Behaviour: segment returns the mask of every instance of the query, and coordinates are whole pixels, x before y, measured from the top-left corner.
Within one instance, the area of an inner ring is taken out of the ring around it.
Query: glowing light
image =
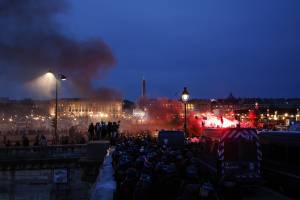
[[[53,73],[48,72],[48,73],[45,74],[33,80],[27,84],[28,88],[32,91],[43,97],[51,97],[53,92],[55,89],[56,78],[55,77]]]
[[[201,140],[195,137],[193,138],[191,138],[191,143],[199,143],[200,141]]]
[[[50,77],[54,77],[54,74],[52,72],[48,72],[44,75],[49,78]]]
[[[189,99],[189,92],[188,92],[186,87],[184,87],[184,89],[182,93],[182,100],[183,102],[187,102]]]
[[[184,102],[188,101],[189,97],[189,95],[188,94],[184,94],[182,95],[182,99]]]
[[[142,110],[138,109],[134,109],[133,114],[134,117],[138,117],[141,118],[145,117],[146,113]]]
[[[66,81],[67,79],[68,78],[64,75],[61,75],[60,78],[62,81]]]
[[[55,115],[55,113],[53,109],[51,112],[50,110],[50,115],[53,116]]]
[[[237,120],[233,120],[223,117],[216,117],[214,114],[210,113],[206,113],[206,114],[203,121],[205,127],[218,127],[223,128],[236,127],[238,123],[238,121]]]

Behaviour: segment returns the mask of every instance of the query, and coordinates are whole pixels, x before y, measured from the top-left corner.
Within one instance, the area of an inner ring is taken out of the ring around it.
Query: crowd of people
[[[7,147],[16,146],[14,147],[19,147],[21,146],[26,147],[30,146],[30,141],[28,137],[24,134],[23,133],[21,140],[22,141],[18,141],[18,140],[13,143],[5,136],[3,136],[3,146]],[[47,142],[48,143],[46,136],[42,134],[37,134],[34,141],[33,146],[47,146]]]
[[[106,139],[117,138],[119,133],[120,121],[116,122],[107,122],[107,123],[102,121],[101,123],[99,122],[98,121],[95,125],[92,123],[90,124],[88,130],[89,135],[89,139],[90,141],[95,140]]]
[[[4,132],[0,132],[0,134],[2,137],[2,141],[0,144],[0,146],[9,147],[16,147],[41,146],[45,146],[53,144],[58,144],[62,145],[71,144],[85,144],[88,140],[90,141],[104,139],[108,139],[112,142],[118,137],[119,133],[120,122],[104,122],[102,121],[95,124],[91,123],[88,128],[88,135],[75,127],[71,127],[67,130],[68,131],[64,130],[64,134],[60,135],[59,134],[58,143],[54,139],[53,133],[45,131],[46,132],[40,131],[23,131],[7,132],[9,133]]]
[[[9,130],[3,131],[5,130],[0,131],[0,136],[8,136],[6,135],[14,136],[27,135],[34,135],[34,136],[38,134],[44,134],[46,135],[51,134],[51,130],[47,129],[25,129],[27,130],[23,129],[17,129],[15,130]]]
[[[29,129],[23,130],[0,131],[0,135],[1,139],[0,146],[5,147],[17,147],[40,146],[44,146],[56,144],[62,145],[71,144],[84,144],[89,141],[104,139],[108,139],[112,141],[118,137],[119,133],[120,121],[116,122],[105,122],[101,121],[103,122],[98,122],[94,125],[93,123],[90,124],[87,132],[82,129],[77,127],[78,126],[73,126],[67,129],[59,130],[58,136],[59,136],[58,140],[53,139],[55,138],[53,131],[49,130],[33,130]]]
[[[186,145],[181,148],[172,148],[165,146],[159,146],[155,140],[149,136],[141,136],[137,137],[122,137],[118,138],[118,141],[112,156],[113,160],[113,167],[115,171],[115,179],[117,184],[116,195],[116,200],[150,200],[154,199],[159,200],[187,200],[210,199],[217,199],[217,194],[214,189],[207,176],[201,174],[200,168],[199,151],[192,145]]]

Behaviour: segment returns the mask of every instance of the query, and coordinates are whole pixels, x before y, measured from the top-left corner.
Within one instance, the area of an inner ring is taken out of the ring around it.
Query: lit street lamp
[[[61,74],[58,74],[56,77],[53,72],[49,71],[48,73],[50,73],[54,76],[56,80],[55,81],[55,110],[54,127],[55,142],[57,145],[58,141],[57,127],[58,121],[58,85],[59,81],[65,81],[67,79],[65,75]]]
[[[181,98],[184,104],[184,129],[186,135],[187,133],[187,104],[186,106],[188,99],[189,101],[189,92],[187,91],[187,87],[184,87],[184,90],[183,90]]]

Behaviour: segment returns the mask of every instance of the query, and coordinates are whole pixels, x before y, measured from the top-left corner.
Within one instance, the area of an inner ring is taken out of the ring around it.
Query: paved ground
[[[102,169],[100,170],[100,174],[97,181],[93,193],[92,191],[91,200],[100,200],[98,199],[105,200],[113,200],[113,195],[114,191],[116,188],[116,184],[113,178],[113,175],[114,171],[111,164],[112,160],[111,154],[113,151],[113,149],[109,149],[105,159],[103,163]]]

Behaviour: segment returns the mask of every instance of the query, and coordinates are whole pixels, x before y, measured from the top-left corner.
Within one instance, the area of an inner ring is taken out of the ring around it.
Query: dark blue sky
[[[66,33],[83,40],[92,37],[101,37],[111,48],[117,60],[117,65],[109,73],[105,80],[95,80],[93,85],[108,85],[121,91],[125,97],[134,100],[140,95],[140,83],[143,76],[147,81],[148,95],[152,97],[165,96],[173,98],[180,93],[184,86],[188,87],[192,96],[196,98],[203,98],[226,97],[231,91],[235,96],[246,97],[300,97],[300,21],[300,0],[253,0],[249,1],[233,0],[153,0],[149,1],[137,0],[70,0],[71,6],[67,13],[59,17],[62,26]]]

